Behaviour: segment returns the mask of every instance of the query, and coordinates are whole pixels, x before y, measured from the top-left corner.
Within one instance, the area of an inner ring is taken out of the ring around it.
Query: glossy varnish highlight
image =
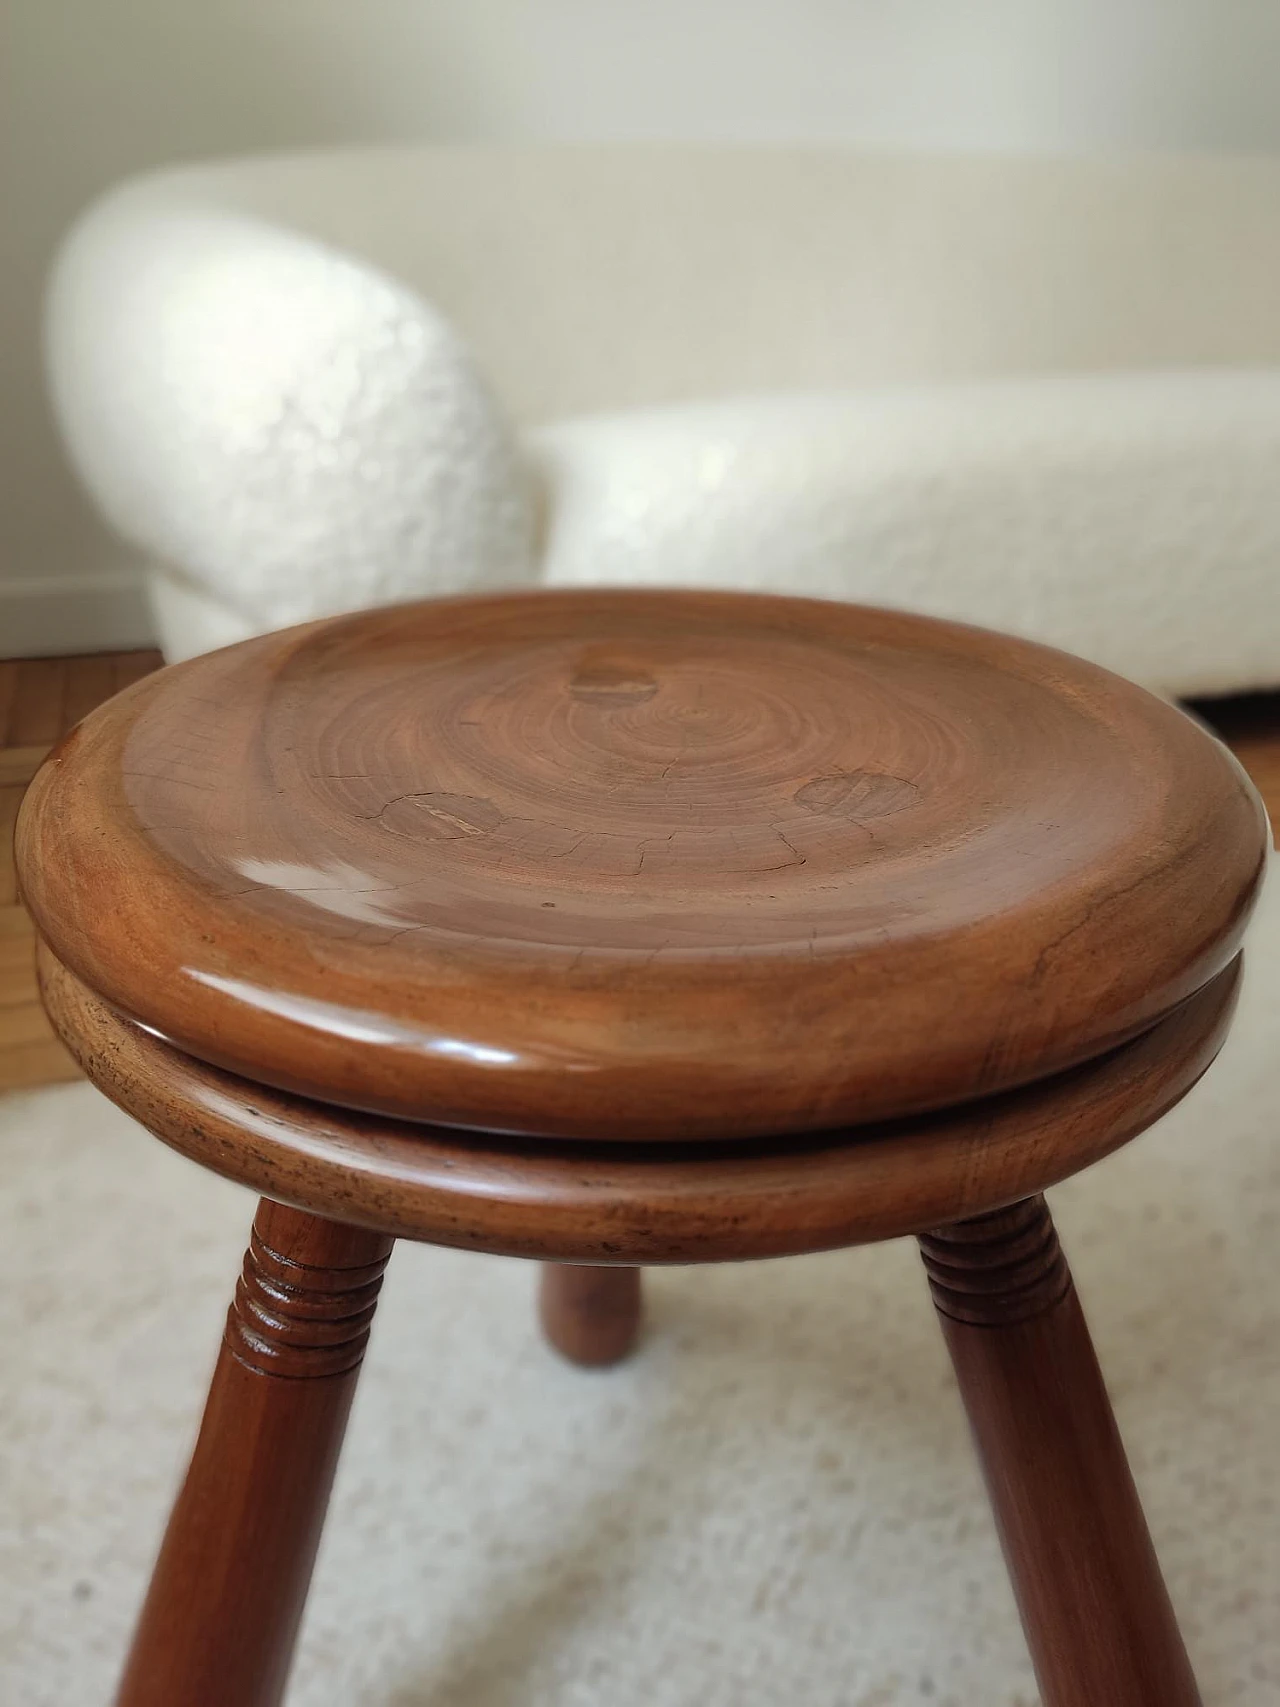
[[[378,611],[259,639],[163,672],[88,719],[36,780],[21,822],[25,890],[43,936],[88,985],[192,1054],[275,1085],[353,1107],[495,1131],[600,1139],[697,1139],[812,1130],[942,1105],[1042,1076],[1129,1038],[1214,976],[1234,955],[1262,865],[1264,825],[1255,796],[1231,756],[1178,711],[1102,671],[1044,648],[953,625],[842,605],[749,596],[608,591],[465,600]]]

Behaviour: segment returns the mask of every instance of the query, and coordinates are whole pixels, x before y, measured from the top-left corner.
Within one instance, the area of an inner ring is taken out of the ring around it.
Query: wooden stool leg
[[[1198,1707],[1200,1698],[1161,1574],[1086,1325],[1046,1204],[1039,1196],[920,1238],[934,1299],[976,1441],[1044,1701],[1048,1707]]]
[[[539,1295],[539,1315],[546,1339],[566,1358],[583,1366],[596,1367],[617,1363],[632,1350],[638,1334],[642,1311],[641,1272],[639,1268],[543,1263]]]
[[[265,1201],[258,1208],[242,1276],[231,1308],[193,1458],[171,1516],[117,1700],[121,1707],[274,1707],[281,1701],[354,1388],[392,1240]]]

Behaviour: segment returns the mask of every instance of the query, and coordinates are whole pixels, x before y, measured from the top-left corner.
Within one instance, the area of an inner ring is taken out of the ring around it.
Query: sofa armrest
[[[375,268],[288,229],[190,196],[178,179],[135,182],[98,204],[74,227],[57,260],[48,300],[47,351],[55,406],[74,465],[114,528],[181,579],[209,590],[258,629],[396,599],[531,580],[533,502],[511,433],[458,335],[421,297]]]

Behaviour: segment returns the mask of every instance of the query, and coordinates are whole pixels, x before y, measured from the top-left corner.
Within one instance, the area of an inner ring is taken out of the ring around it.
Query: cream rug
[[[531,1268],[512,1262],[403,1245],[393,1260],[339,1479],[291,1691],[290,1707],[1030,1707],[1036,1692],[914,1246],[906,1242],[805,1260],[650,1275],[648,1337],[632,1363],[601,1375],[566,1368],[534,1336]],[[105,1705],[188,1445],[251,1213],[250,1197],[164,1150],[85,1084],[0,1100],[0,1354],[0,1701],[18,1707]],[[1211,1076],[1156,1131],[1052,1196],[1209,1707],[1275,1707],[1280,1694],[1280,890],[1274,880],[1254,933],[1250,980],[1234,1034]]]

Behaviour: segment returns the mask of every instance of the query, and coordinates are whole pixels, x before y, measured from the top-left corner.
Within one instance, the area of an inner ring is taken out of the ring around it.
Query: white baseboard
[[[40,656],[137,649],[155,645],[155,629],[146,593],[142,569],[35,579],[0,580],[0,658]]]

